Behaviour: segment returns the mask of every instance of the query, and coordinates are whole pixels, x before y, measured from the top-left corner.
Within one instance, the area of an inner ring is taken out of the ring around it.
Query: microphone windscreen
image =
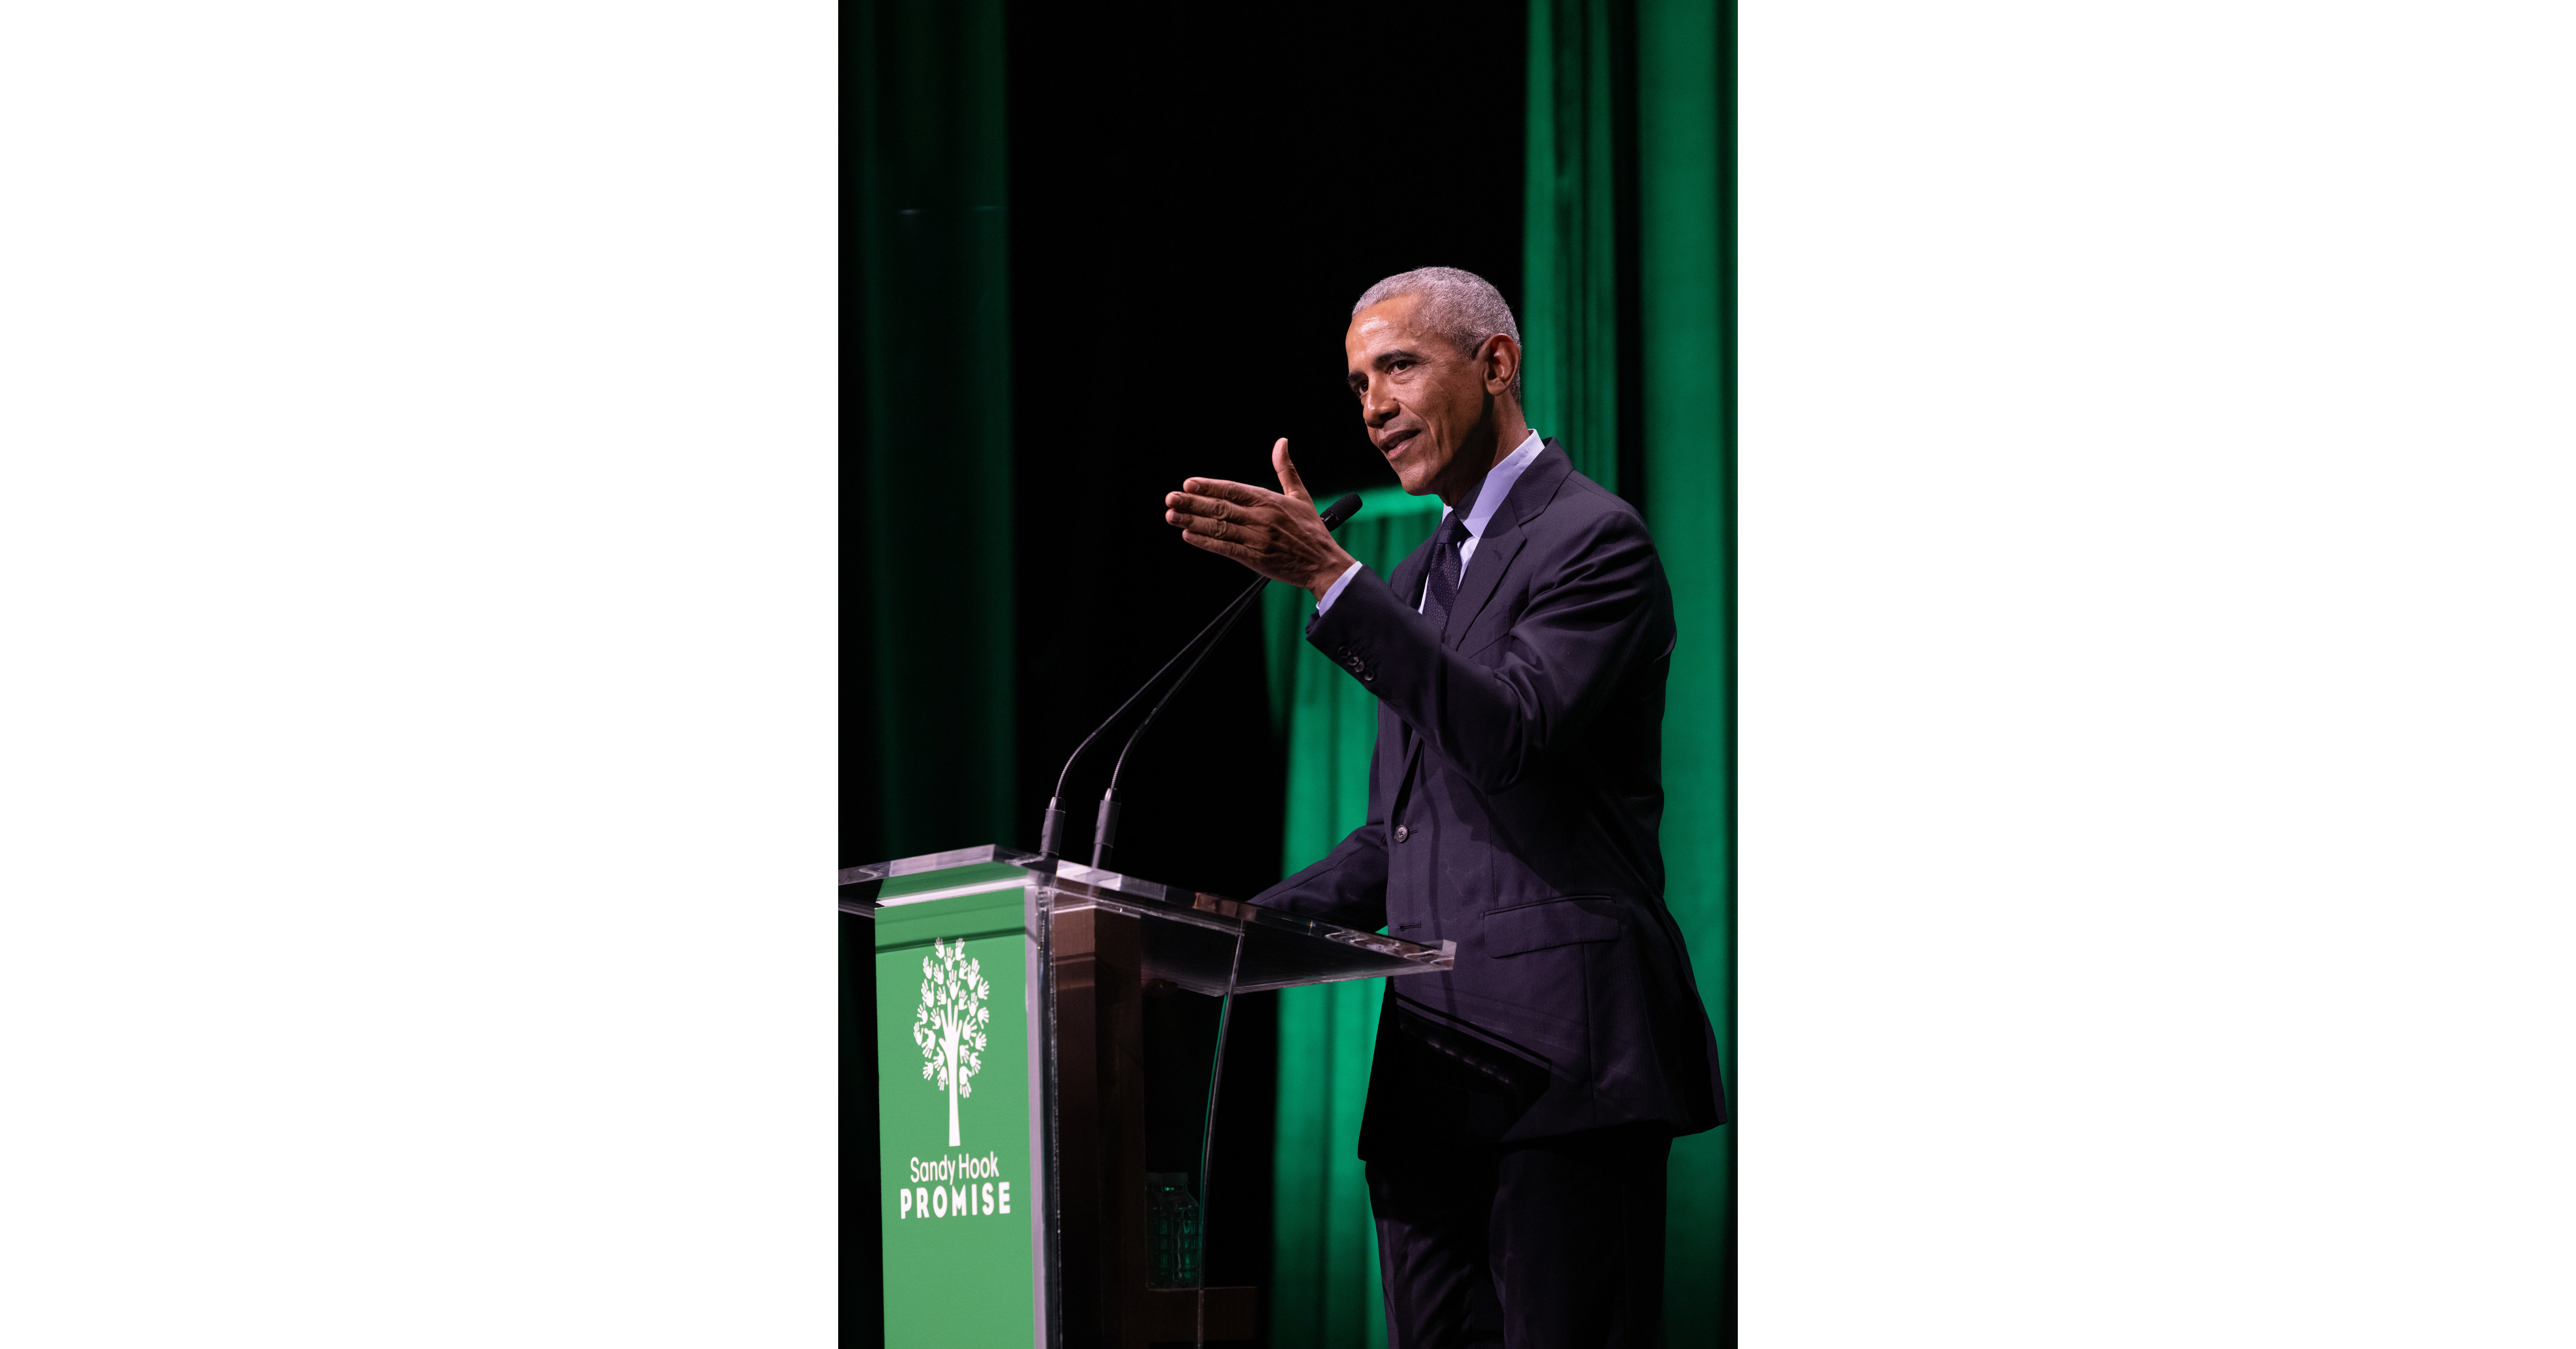
[[[1337,528],[1358,512],[1362,504],[1360,495],[1354,493],[1344,495],[1322,513],[1322,519],[1328,530]]]

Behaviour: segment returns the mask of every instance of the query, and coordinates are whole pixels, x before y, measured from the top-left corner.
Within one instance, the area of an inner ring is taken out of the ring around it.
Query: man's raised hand
[[[1354,561],[1326,529],[1289,456],[1287,439],[1275,443],[1271,457],[1282,490],[1276,492],[1238,482],[1192,477],[1166,499],[1166,521],[1183,530],[1183,538],[1192,545],[1234,559],[1268,578],[1310,590],[1319,599]]]

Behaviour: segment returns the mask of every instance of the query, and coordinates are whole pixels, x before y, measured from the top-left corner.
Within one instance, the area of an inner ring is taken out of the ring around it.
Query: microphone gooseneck
[[[1159,669],[1081,742],[1064,763],[1054,792],[1042,817],[1041,854],[1048,858],[1059,857],[1067,815],[1061,797],[1072,768],[1100,736],[1116,723],[1180,661],[1187,656],[1233,613],[1233,605],[1228,606]],[[1257,578],[1252,591],[1256,594],[1262,580]]]
[[[1092,867],[1103,870],[1108,866],[1119,820],[1118,785],[1131,752],[1181,689],[1187,685],[1207,656],[1217,647],[1268,584],[1268,578],[1258,577],[1191,642],[1196,654],[1137,726],[1122,748],[1101,803],[1095,831]],[[1321,514],[1327,531],[1337,529],[1361,508],[1361,498],[1356,493],[1343,495]],[[1189,646],[1172,659],[1191,652]]]
[[[1257,576],[1249,587],[1195,635],[1077,746],[1065,763],[1041,820],[1041,855],[1049,860],[1060,856],[1068,816],[1061,797],[1073,767],[1105,731],[1117,723],[1180,662],[1231,625],[1267,581]],[[1362,507],[1358,494],[1345,494],[1320,516],[1328,530],[1337,528]],[[1101,821],[1094,838],[1114,837],[1117,815],[1113,786],[1111,794],[1104,797]],[[1105,865],[1106,850],[1095,846],[1095,865]],[[1123,750],[1120,759],[1122,766],[1126,756]]]

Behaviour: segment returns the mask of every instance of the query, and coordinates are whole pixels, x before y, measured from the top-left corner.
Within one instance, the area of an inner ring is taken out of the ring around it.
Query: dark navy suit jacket
[[[1443,632],[1416,610],[1429,568],[1429,541],[1399,565],[1390,583],[1364,571],[1308,627],[1306,636],[1381,700],[1367,821],[1320,861],[1255,898],[1261,904],[1428,944],[1457,942],[1454,971],[1389,979],[1359,1150],[1371,1160],[1470,1139],[1506,1143],[1638,1122],[1692,1134],[1724,1122],[1715,1043],[1682,939],[1662,900],[1660,731],[1675,625],[1669,590],[1643,519],[1625,501],[1575,471],[1565,449],[1550,439],[1486,526]]]

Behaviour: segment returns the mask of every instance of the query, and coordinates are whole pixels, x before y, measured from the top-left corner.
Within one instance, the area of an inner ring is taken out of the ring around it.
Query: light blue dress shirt
[[[1543,437],[1533,429],[1514,451],[1490,469],[1471,506],[1465,525],[1469,535],[1461,544],[1461,582],[1490,521],[1518,479],[1543,449]],[[1362,566],[1355,561],[1328,589],[1315,608],[1318,615],[1326,611]],[[1444,505],[1442,519],[1444,524],[1455,509]],[[1417,613],[1423,604],[1417,600]]]

